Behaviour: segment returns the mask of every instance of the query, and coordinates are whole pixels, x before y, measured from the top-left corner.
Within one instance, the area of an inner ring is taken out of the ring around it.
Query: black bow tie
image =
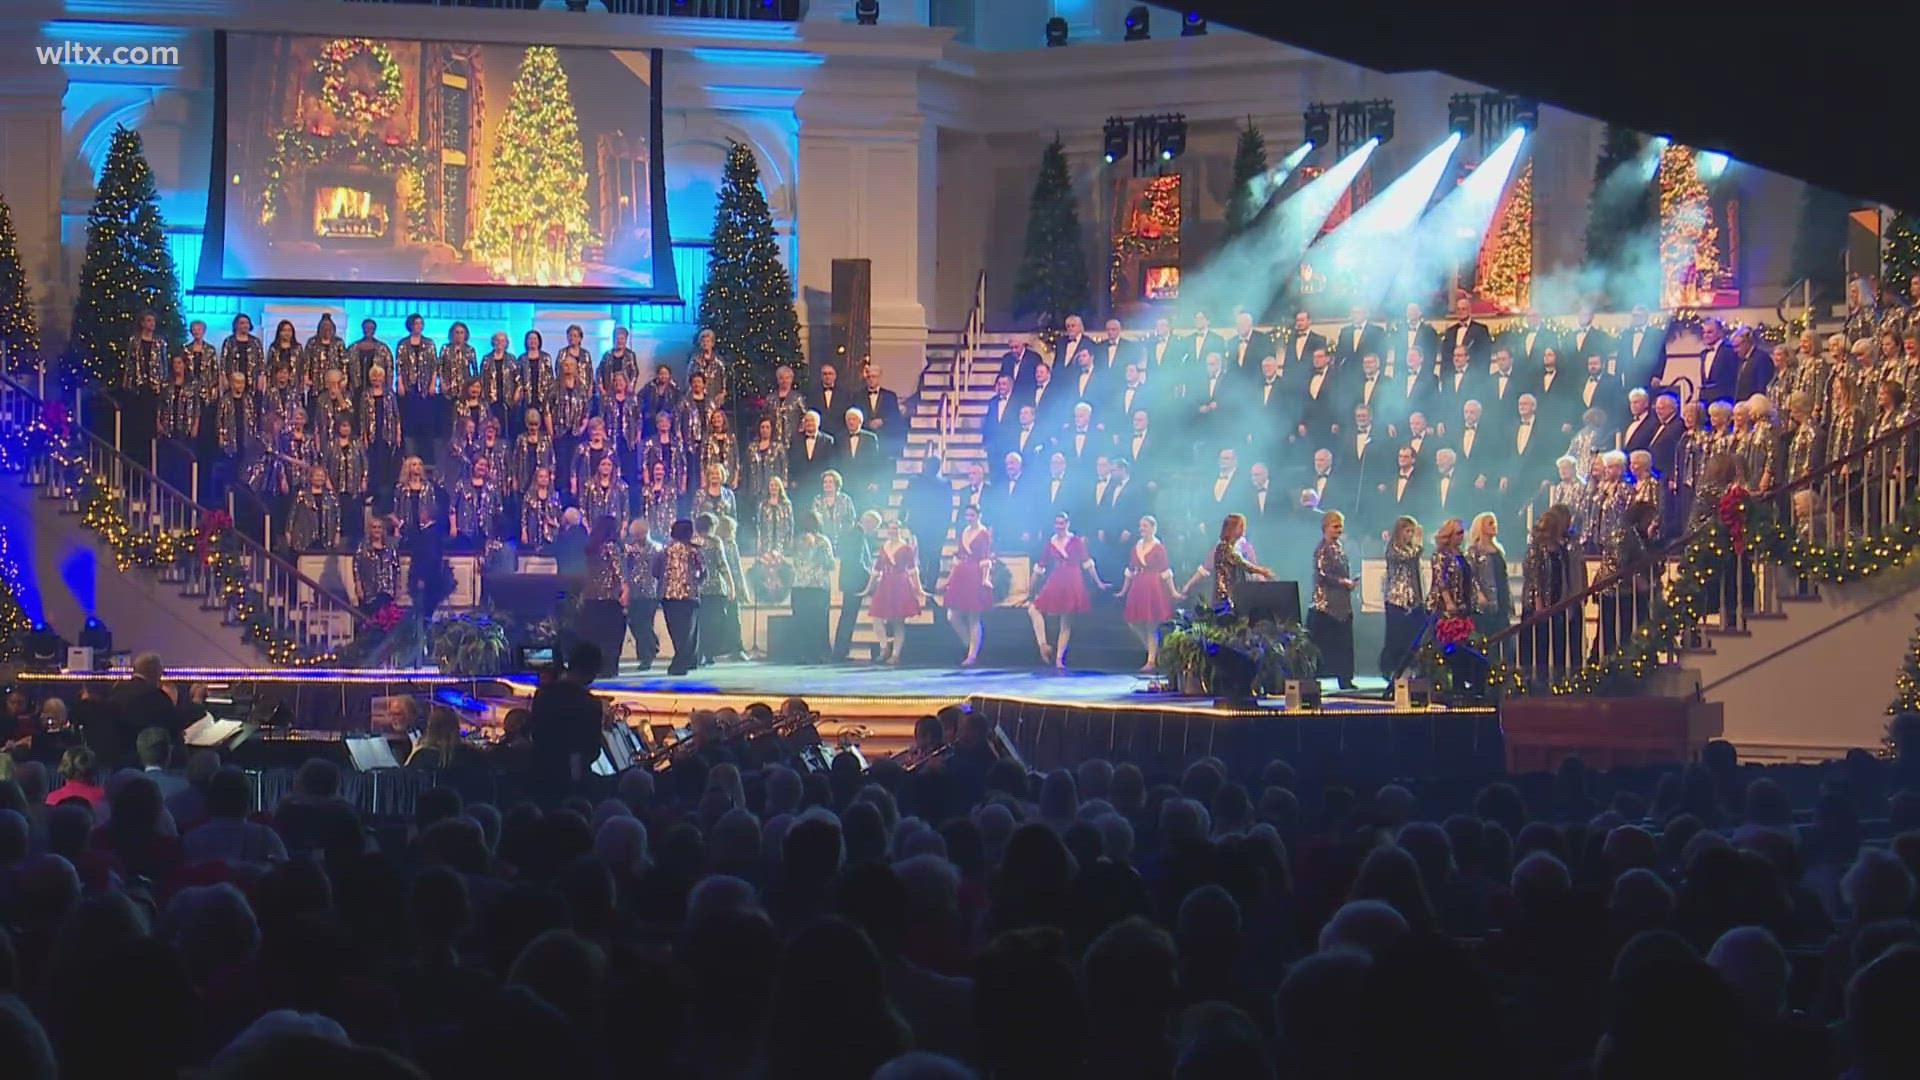
[[[1315,476],[1319,479],[1326,479],[1329,475],[1329,473],[1325,471],[1317,471]]]
[[[1473,423],[1466,423],[1464,426],[1464,430],[1470,432],[1474,431],[1476,429],[1477,425]]]
[[[1599,376],[1595,375],[1590,375],[1586,380],[1589,385],[1597,384]]]

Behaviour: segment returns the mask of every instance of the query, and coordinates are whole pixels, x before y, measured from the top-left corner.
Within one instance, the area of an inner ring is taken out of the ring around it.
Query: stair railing
[[[1796,292],[1800,293],[1801,310],[1806,320],[1806,325],[1810,330],[1814,325],[1810,277],[1803,277],[1786,287],[1775,306],[1775,312],[1782,325],[1790,327],[1795,319],[1788,314],[1788,307],[1794,298]]]
[[[983,270],[977,273],[973,299],[949,372],[949,385],[941,403],[939,425],[938,453],[943,460],[953,433],[959,429],[962,391],[971,387],[974,354],[983,339],[986,296],[986,274]]]
[[[1680,566],[1679,555],[1713,528],[1715,508],[1696,505],[1692,512],[1696,522],[1683,535],[1625,566],[1613,567],[1603,560],[1601,576],[1554,603],[1540,603],[1515,623],[1488,636],[1489,656],[1518,665],[1524,677],[1554,682],[1589,659],[1602,663],[1620,655],[1638,627],[1651,621],[1653,598],[1672,582]],[[1786,525],[1807,542],[1824,547],[1864,545],[1900,519],[1913,495],[1920,467],[1920,417],[1884,423],[1855,450],[1751,497],[1775,502]],[[1750,557],[1732,557],[1717,578],[1718,596],[1708,597],[1708,613],[1718,633],[1743,632],[1748,615],[1771,610],[1775,592],[1783,585],[1807,594],[1811,583],[1801,577],[1789,582],[1790,568],[1755,564]],[[1677,664],[1678,656],[1662,656],[1661,664]],[[1706,491],[1695,498],[1713,498]]]
[[[80,455],[77,467],[62,468],[46,442],[32,449],[27,463],[27,478],[49,496],[69,499],[68,510],[81,511],[74,488],[78,470],[98,478],[133,535],[175,535],[192,545],[209,510],[106,441],[75,422],[69,450]],[[239,586],[259,593],[261,618],[309,655],[329,652],[355,634],[366,618],[345,596],[301,572],[296,566],[235,528],[228,532],[238,542]],[[225,592],[230,584],[199,558],[184,558],[157,571],[161,580],[180,585],[184,595],[200,598],[205,609],[222,611],[224,619],[236,622],[238,599]],[[0,374],[0,437],[17,447],[27,445],[27,431],[45,415],[45,402],[22,382]]]

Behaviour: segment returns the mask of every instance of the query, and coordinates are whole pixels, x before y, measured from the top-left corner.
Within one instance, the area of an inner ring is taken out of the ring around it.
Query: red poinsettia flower
[[[1470,618],[1454,617],[1441,620],[1436,628],[1435,635],[1437,640],[1443,647],[1450,648],[1465,642],[1470,638],[1474,630],[1474,625]]]

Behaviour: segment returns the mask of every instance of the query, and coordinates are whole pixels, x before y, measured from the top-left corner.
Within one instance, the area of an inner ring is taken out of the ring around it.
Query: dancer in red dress
[[[897,666],[901,660],[905,621],[919,614],[925,598],[919,579],[917,550],[910,537],[905,535],[898,518],[887,521],[883,541],[875,555],[873,569],[867,592],[871,598],[869,611],[878,632],[882,662]]]
[[[1055,515],[1053,534],[1043,546],[1039,566],[1041,581],[1037,588],[1030,587],[1029,611],[1038,647],[1044,663],[1050,661],[1060,670],[1065,670],[1074,617],[1091,610],[1085,575],[1093,574],[1096,585],[1103,590],[1108,587],[1098,579],[1097,570],[1081,537],[1071,531],[1069,515],[1063,512]],[[1059,617],[1058,649],[1047,641],[1046,617],[1050,615]]]
[[[991,571],[993,564],[991,531],[980,523],[980,513],[977,504],[962,507],[962,524],[957,534],[955,561],[943,590],[941,602],[951,626],[968,651],[960,666],[969,668],[976,663],[983,639],[983,613],[993,606]]]
[[[1146,662],[1140,670],[1148,673],[1156,668],[1160,625],[1172,616],[1174,600],[1185,595],[1176,591],[1165,545],[1157,537],[1157,519],[1145,514],[1138,523],[1139,537],[1132,548],[1121,592],[1125,599],[1123,618],[1146,648]]]

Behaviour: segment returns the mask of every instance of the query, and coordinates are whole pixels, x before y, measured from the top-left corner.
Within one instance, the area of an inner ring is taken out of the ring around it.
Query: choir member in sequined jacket
[[[357,422],[358,409],[347,389],[347,377],[344,373],[328,372],[324,389],[316,399],[313,414],[313,432],[323,441],[331,436],[342,417],[350,423]]]
[[[226,383],[221,369],[219,349],[205,339],[207,327],[204,321],[196,320],[189,325],[190,338],[182,351],[187,358],[189,373],[209,409],[225,391]]]
[[[449,522],[452,542],[472,551],[482,551],[488,541],[495,538],[501,507],[500,495],[492,480],[485,458],[473,463],[469,478],[454,486],[450,509]]]
[[[400,535],[403,541],[434,527],[442,512],[440,492],[428,477],[422,458],[411,456],[402,461],[399,480],[394,488],[392,497],[393,515],[399,525]]]
[[[178,353],[170,360],[170,377],[161,392],[157,408],[157,429],[159,434],[189,448],[198,435],[201,413],[201,396],[189,369],[189,359],[185,353]]]
[[[439,396],[437,402],[436,433],[443,435],[451,432],[451,415],[454,404],[466,393],[468,382],[479,376],[476,351],[470,340],[470,331],[466,323],[456,321],[450,325],[448,341],[442,346],[436,365],[435,380]]]
[[[672,372],[667,364],[656,364],[652,379],[639,389],[639,394],[642,414],[647,420],[651,432],[652,418],[659,413],[674,414],[683,395],[682,388],[672,379]]]
[[[359,402],[358,429],[367,457],[370,491],[374,494],[374,512],[384,515],[392,509],[386,502],[386,495],[397,481],[399,463],[403,455],[403,426],[400,401],[390,389],[388,373],[376,367],[369,370],[369,383]]]
[[[1394,523],[1386,550],[1383,589],[1386,619],[1379,669],[1390,682],[1411,662],[1425,622],[1425,605],[1420,570],[1424,547],[1424,538],[1420,523],[1412,516],[1401,516]]]
[[[509,460],[511,475],[509,482],[512,490],[518,492],[527,490],[531,486],[535,469],[546,468],[551,476],[557,472],[551,436],[543,423],[538,410],[527,409],[524,418],[524,426],[513,442]]]
[[[584,348],[584,329],[577,324],[567,326],[565,333],[566,342],[554,356],[554,365],[557,372],[563,371],[567,361],[571,361],[581,383],[587,387],[590,399],[594,395],[595,383],[595,363],[589,352]]]
[[[253,394],[248,390],[245,375],[236,371],[227,378],[228,390],[217,402],[215,420],[215,442],[222,459],[218,464],[221,485],[240,484],[244,479],[245,452],[255,432],[257,412]]]
[[[709,393],[705,377],[697,372],[689,376],[689,391],[675,406],[674,419],[676,435],[696,449],[707,430],[707,417],[714,409],[713,400]]]
[[[1441,619],[1470,618],[1476,609],[1473,567],[1463,550],[1465,531],[1459,519],[1451,518],[1442,523],[1434,537],[1436,551],[1431,558],[1427,602],[1428,609]]]
[[[635,654],[642,671],[648,670],[657,656],[659,645],[654,627],[656,614],[659,610],[660,583],[653,573],[654,560],[662,549],[653,539],[645,518],[635,518],[627,527],[627,540],[622,551],[622,569],[627,587],[627,624],[635,644]]]
[[[594,522],[602,518],[611,518],[624,522],[629,515],[627,486],[619,476],[615,459],[610,455],[600,457],[595,471],[580,487],[578,497],[579,504],[587,521]]]
[[[622,371],[613,371],[611,387],[599,398],[599,416],[609,441],[614,447],[620,462],[621,476],[631,483],[638,478],[640,446],[645,440],[646,428],[637,397],[632,393],[627,375]]]
[[[1474,594],[1473,617],[1476,629],[1483,634],[1491,635],[1508,627],[1512,617],[1512,600],[1508,564],[1504,550],[1498,540],[1498,518],[1489,511],[1475,516],[1471,526],[1465,554],[1469,564]]]
[[[368,485],[368,469],[365,449],[359,439],[354,436],[351,422],[342,416],[335,423],[334,434],[324,448],[324,463],[340,502],[340,521],[343,534],[349,542],[357,544],[362,535]]]
[[[642,493],[642,511],[652,532],[657,535],[665,535],[679,515],[679,495],[667,483],[665,465],[657,462],[650,467]]]
[[[789,446],[800,429],[802,420],[808,408],[804,392],[795,386],[795,374],[790,366],[783,364],[775,368],[776,386],[767,403],[767,416],[773,420],[773,437],[780,447]]]
[[[423,334],[424,321],[419,314],[410,314],[405,321],[407,336],[395,345],[392,371],[407,438],[414,454],[429,450],[439,427],[440,399],[435,396],[438,355],[434,342]]]
[[[673,649],[673,659],[668,670],[669,675],[684,675],[695,665],[699,648],[696,616],[706,570],[700,550],[693,544],[694,524],[686,519],[676,519],[670,529],[671,542],[654,556],[653,575],[660,584],[659,595]]]
[[[529,550],[544,550],[557,539],[561,525],[562,507],[560,497],[553,484],[552,473],[548,467],[542,466],[535,469],[529,483],[520,500],[520,543]]]
[[[287,520],[287,541],[289,549],[296,553],[330,550],[338,545],[340,534],[340,501],[331,489],[328,472],[325,468],[316,467],[309,470],[306,484],[295,494]]]
[[[257,391],[265,386],[265,356],[263,342],[252,334],[252,324],[248,315],[236,315],[232,323],[232,333],[221,345],[221,370],[224,377],[238,372],[243,376],[250,391]]]
[[[367,537],[357,550],[353,562],[356,596],[363,611],[372,614],[400,595],[400,564],[398,548],[389,540],[387,521],[377,518],[369,523]]]
[[[547,417],[553,431],[557,458],[564,462],[573,462],[575,451],[587,436],[591,415],[592,393],[590,378],[582,374],[576,363],[570,358],[560,362],[560,374],[550,393]]]
[[[1654,507],[1654,532],[1649,535],[1656,535],[1666,520],[1669,507],[1668,486],[1656,469],[1651,452],[1646,450],[1637,450],[1629,455],[1627,508],[1622,515],[1623,522],[1633,505],[1643,502]]]
[[[169,375],[168,346],[156,333],[156,316],[150,312],[143,312],[139,317],[137,331],[128,343],[126,359],[122,369],[122,389],[144,395],[157,395]]]
[[[627,328],[621,327],[615,330],[614,347],[603,355],[596,373],[596,384],[603,395],[613,393],[615,374],[624,374],[631,391],[641,384],[638,355],[629,347],[630,334]]]
[[[536,330],[530,330],[523,336],[523,352],[519,359],[519,365],[524,378],[528,403],[540,409],[552,421],[552,392],[556,379],[556,372],[550,355],[544,351],[542,335]]]
[[[686,492],[689,481],[689,455],[683,452],[681,441],[675,430],[673,417],[666,413],[656,413],[653,420],[653,433],[643,449],[641,464],[643,474],[651,478],[657,468],[663,471],[667,487],[676,497]]]
[[[492,334],[490,353],[480,359],[477,376],[482,386],[482,400],[487,408],[509,425],[516,424],[527,403],[527,374],[522,361],[509,352],[509,337],[504,331]],[[462,382],[459,395],[464,396],[466,385]]]
[[[700,442],[699,461],[703,474],[708,467],[716,465],[721,468],[724,479],[730,484],[737,483],[739,475],[739,454],[737,440],[730,428],[726,412],[716,409],[707,416],[707,425]]]
[[[488,465],[488,474],[498,488],[502,489],[503,498],[510,495],[518,487],[513,483],[510,471],[512,446],[502,437],[500,422],[492,416],[486,416],[481,423],[478,436],[468,448],[467,457],[470,462],[485,460]]]
[[[1352,599],[1357,583],[1351,573],[1351,564],[1342,542],[1346,519],[1339,510],[1331,510],[1321,515],[1322,537],[1313,554],[1313,585],[1308,628],[1321,653],[1318,674],[1336,678],[1343,690],[1354,687],[1353,605]]]
[[[267,381],[269,385],[280,385],[279,375],[283,370],[287,376],[286,385],[296,385],[304,367],[303,348],[296,335],[294,324],[289,320],[284,319],[276,324],[273,341],[267,346],[265,360]]]
[[[281,417],[283,424],[290,421],[293,411],[304,407],[307,399],[296,382],[296,372],[285,368],[279,368],[271,375],[268,387],[260,397],[259,406],[263,417],[267,414],[275,414]]]
[[[607,429],[600,417],[592,417],[586,425],[584,437],[573,451],[569,473],[570,483],[567,489],[569,504],[578,505],[582,490],[590,479],[598,475],[602,461],[611,459],[618,462],[615,446],[607,435]]]
[[[344,377],[349,369],[349,364],[346,344],[338,335],[330,314],[321,314],[315,333],[304,346],[299,386],[307,394],[318,394],[325,387],[327,371],[340,371]]]
[[[393,371],[395,367],[394,357],[388,346],[377,338],[377,322],[370,318],[362,321],[362,338],[348,346],[347,375],[348,389],[356,391],[364,386],[367,370],[376,365]]]
[[[702,376],[708,393],[715,398],[723,396],[727,389],[726,362],[716,354],[716,334],[710,329],[701,329],[696,336],[695,351],[689,360],[688,373],[689,388],[696,373]]]

